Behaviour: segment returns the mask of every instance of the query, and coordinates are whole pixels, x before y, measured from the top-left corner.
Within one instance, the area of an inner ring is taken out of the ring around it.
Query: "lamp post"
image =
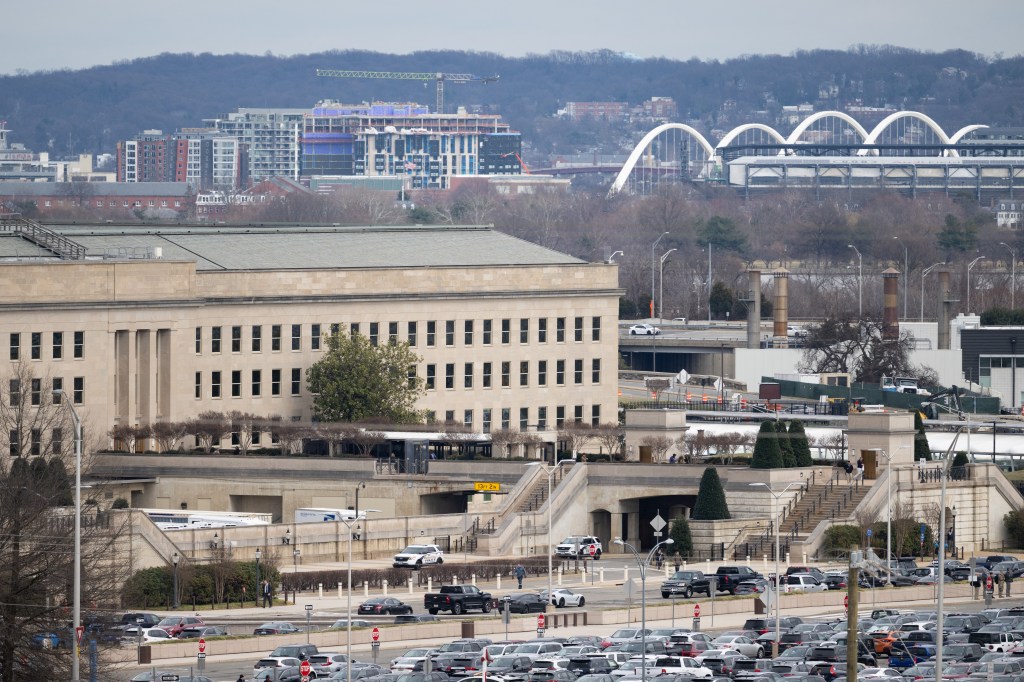
[[[650,316],[653,320],[655,312],[654,300],[655,294],[655,265],[656,255],[655,255],[657,244],[670,233],[667,230],[658,237],[652,245],[651,251],[652,259],[651,284],[651,295]]]
[[[358,519],[359,513],[359,497],[360,489],[365,489],[366,485],[365,482],[360,482],[355,489],[355,501],[354,514]]]
[[[889,570],[886,575],[888,585],[892,586],[892,573],[891,575],[892,563],[891,538],[892,537],[891,528],[892,509],[891,505],[892,499],[892,481],[893,473],[891,456],[893,455],[882,449],[877,450],[887,460],[887,522],[886,565]],[[904,445],[896,448],[896,452],[905,449],[910,449],[911,446]]]
[[[708,273],[707,284],[708,306],[708,324],[711,325],[711,307],[712,279],[712,244],[710,240],[708,242]]]
[[[904,292],[904,313],[903,318],[907,320],[908,314],[908,301],[907,297],[909,268],[908,248],[902,241],[899,236],[894,236],[893,239],[899,241],[904,251],[904,271],[903,276],[904,280],[903,284]]]
[[[72,682],[79,682],[80,676],[78,630],[81,624],[81,462],[83,451],[83,431],[81,421],[72,400],[68,400],[67,404],[71,415],[74,432],[75,475],[74,520],[73,610],[72,616],[75,640],[75,648],[72,660]],[[55,404],[62,403],[63,391],[59,389],[53,391],[53,399]]]
[[[924,277],[936,267],[947,264],[944,262],[938,262],[922,270],[921,277],[921,289],[920,312],[920,316],[919,321],[924,322]]]
[[[297,575],[297,563],[299,558],[301,554],[300,550],[297,546],[292,552],[293,556],[293,573]]]
[[[353,555],[352,551],[353,537],[353,527],[361,518],[366,519],[366,512],[363,512],[361,517],[357,516],[352,519],[341,518],[340,520],[346,527],[348,531],[347,579],[346,616],[347,614],[346,625],[347,632],[346,653],[346,680],[351,680],[352,667],[351,646],[352,637],[351,608],[352,580],[352,567]]]
[[[942,661],[943,646],[944,596],[945,568],[945,551],[940,551],[938,556],[937,579],[937,593],[936,632],[940,636],[936,636],[936,644],[935,661]],[[940,504],[939,533],[940,542],[945,543],[946,521],[946,482],[950,469],[956,444],[959,436],[965,428],[961,427],[955,434],[950,445],[945,454],[945,459],[941,467],[941,481]],[[941,666],[936,665],[935,678],[936,682],[943,682]],[[969,424],[966,428],[969,434]]]
[[[547,601],[549,605],[552,598],[552,575],[553,571],[552,548],[552,503],[553,477],[555,472],[559,466],[566,462],[574,462],[574,460],[562,460],[551,465],[541,462],[531,462],[525,466],[538,466],[547,474],[548,483],[547,506],[547,550],[548,562]],[[547,612],[547,604],[545,610]]]
[[[970,304],[971,291],[970,278],[970,273],[974,266],[981,260],[987,258],[983,255],[971,261],[967,269],[967,283],[966,313],[970,314],[971,309]]]
[[[663,276],[664,264],[671,253],[677,250],[676,248],[672,248],[660,257],[659,276],[659,298],[658,317],[660,322],[663,318]]]
[[[1004,242],[998,243],[1010,250],[1011,254],[1011,309],[1015,309],[1015,296],[1016,280],[1015,276],[1016,254],[1015,249]]]
[[[629,550],[636,562],[640,573],[641,581],[641,633],[642,651],[641,676],[642,682],[647,682],[647,673],[646,669],[648,665],[646,647],[647,636],[646,623],[646,583],[647,569],[655,553],[661,546],[674,544],[674,540],[669,538],[656,544],[643,560],[635,547],[619,538],[615,538],[613,542]]]
[[[606,264],[611,264],[615,261],[613,259],[618,255],[623,255],[624,257],[624,252],[621,250],[617,250],[612,253],[606,260]]]
[[[862,255],[855,245],[849,243],[847,247],[854,250],[858,257],[859,262],[858,269],[858,303],[859,317],[863,317],[862,295],[863,291],[862,289],[863,279],[863,260]]]
[[[175,609],[179,608],[178,587],[178,573],[179,555],[176,551],[172,556],[173,572],[173,593],[172,598],[173,608]]]
[[[259,562],[262,555],[261,551],[258,547],[255,551],[255,571],[256,589],[255,593],[257,604],[258,606],[262,597],[262,591],[260,577]]]
[[[954,559],[958,558],[955,541],[956,524],[956,507],[954,504],[951,509],[951,527],[948,533],[948,546],[949,544]]]
[[[781,605],[780,594],[781,578],[779,570],[780,548],[780,525],[777,515],[777,504],[781,495],[788,491],[792,487],[802,483],[795,481],[790,483],[777,494],[768,483],[761,482],[751,483],[751,486],[765,487],[773,497],[772,508],[772,521],[775,527],[775,635],[772,645],[773,658],[778,658],[778,647],[781,631],[780,625],[781,613]]]

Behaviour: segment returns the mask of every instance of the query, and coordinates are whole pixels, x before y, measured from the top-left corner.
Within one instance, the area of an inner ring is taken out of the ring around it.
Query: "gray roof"
[[[192,193],[187,182],[158,182],[136,183],[110,182],[88,182],[83,184],[89,187],[88,194],[83,194],[83,199],[87,199],[91,196],[100,197],[119,196],[117,197],[152,196],[183,197]],[[70,193],[66,186],[73,183],[49,182],[19,182],[14,181],[0,183],[0,197],[60,196],[64,194],[72,198],[78,198],[78,193]]]
[[[160,246],[163,259],[196,261],[198,270],[252,270],[448,267],[582,264],[582,260],[485,227],[461,226],[274,227],[234,226],[129,227],[114,226],[60,226],[51,228],[87,248],[89,257],[144,257]]]

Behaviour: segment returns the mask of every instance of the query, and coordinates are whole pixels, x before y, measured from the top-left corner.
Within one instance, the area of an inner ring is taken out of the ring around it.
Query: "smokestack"
[[[938,271],[939,279],[939,293],[941,305],[938,320],[938,328],[937,333],[938,349],[950,350],[950,317],[952,306],[955,302],[950,299],[950,273],[948,269],[943,269]]]
[[[899,338],[898,297],[898,289],[899,271],[893,268],[889,268],[882,273],[883,281],[883,299],[884,305],[882,337],[888,340],[895,340]]]
[[[781,268],[774,273],[775,293],[775,299],[773,313],[773,345],[778,348],[788,348],[788,282],[789,270]]]
[[[746,297],[743,301],[747,307],[747,349],[756,349],[760,348],[761,286],[761,270],[751,268],[748,272],[748,291]]]

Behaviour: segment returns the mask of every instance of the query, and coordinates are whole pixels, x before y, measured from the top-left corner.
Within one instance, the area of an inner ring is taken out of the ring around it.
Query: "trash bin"
[[[151,664],[152,660],[151,653],[151,645],[140,645],[138,648],[138,664]]]
[[[695,632],[700,632],[700,625],[701,625],[699,616],[692,619],[692,630]]]
[[[475,621],[461,621],[461,637],[464,639],[475,639]]]

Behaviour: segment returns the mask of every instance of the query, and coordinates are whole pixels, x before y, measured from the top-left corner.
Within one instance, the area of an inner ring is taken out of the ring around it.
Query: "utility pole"
[[[848,682],[857,682],[859,644],[858,633],[858,578],[859,570],[855,562],[851,561],[847,583],[848,589],[847,620],[847,667],[846,676]]]

